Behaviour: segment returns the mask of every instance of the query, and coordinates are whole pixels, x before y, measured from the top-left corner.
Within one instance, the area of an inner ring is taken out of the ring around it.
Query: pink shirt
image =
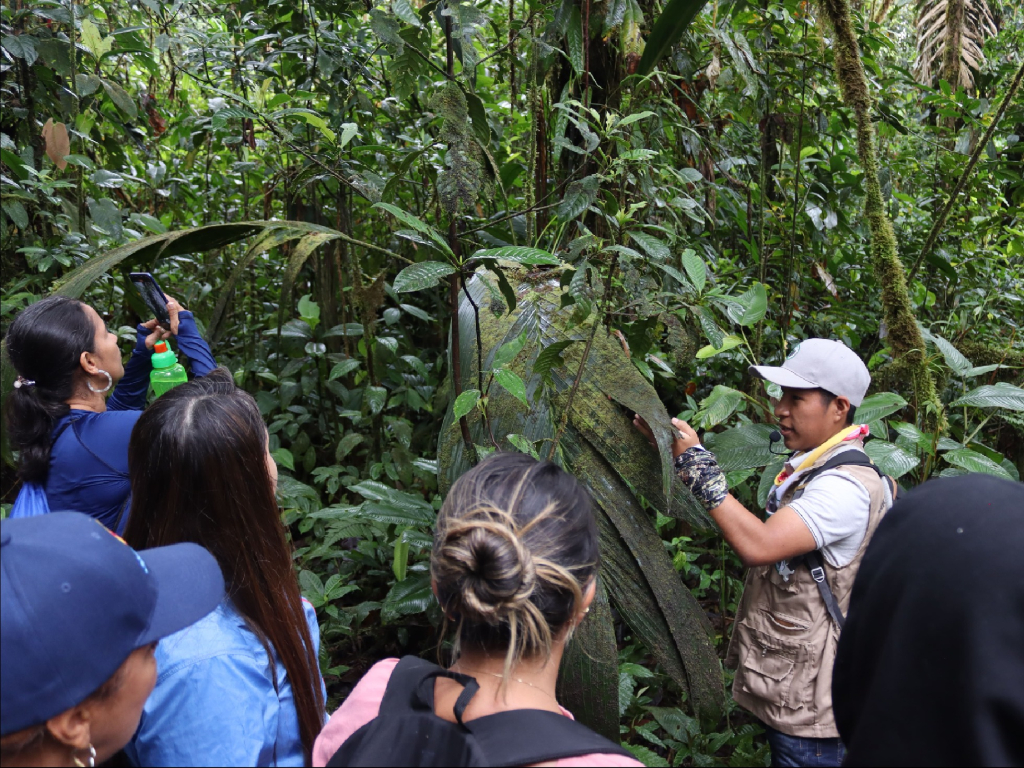
[[[400,659],[390,658],[376,663],[364,676],[329,721],[315,742],[312,757],[312,765],[318,767],[325,766],[343,742],[378,715],[383,697],[392,672]],[[572,767],[593,766],[597,768],[642,768],[642,762],[617,754],[597,753],[562,759],[554,762],[557,766]],[[562,707],[562,713],[570,719],[574,716]]]

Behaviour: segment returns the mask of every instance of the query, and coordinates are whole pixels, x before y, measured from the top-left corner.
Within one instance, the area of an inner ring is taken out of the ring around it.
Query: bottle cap
[[[176,355],[169,347],[166,341],[159,341],[154,344],[154,352],[151,358],[152,366],[157,369],[167,368],[173,366],[177,361]]]

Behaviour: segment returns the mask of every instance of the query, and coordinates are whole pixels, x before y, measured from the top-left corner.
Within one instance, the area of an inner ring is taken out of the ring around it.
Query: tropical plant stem
[[[941,212],[936,218],[923,247],[907,278],[908,282],[913,280],[926,257],[930,254],[940,232],[954,204],[966,185],[985,148],[990,141],[1009,104],[1014,98],[1024,77],[1024,61],[1016,72],[1014,78],[984,136],[978,143],[970,159]]]
[[[870,260],[873,273],[881,288],[882,315],[888,330],[888,342],[893,352],[895,370],[901,374],[895,380],[904,377],[912,382],[917,409],[929,431],[945,428],[944,410],[926,361],[924,340],[917,324],[909,294],[905,270],[899,257],[897,243],[892,225],[884,206],[878,174],[878,162],[867,80],[848,0],[819,0],[834,33],[834,59],[837,79],[845,103],[855,114],[857,151],[863,170],[866,195],[865,209],[870,235]]]
[[[449,218],[448,243],[454,255],[458,271],[449,276],[449,307],[451,319],[451,371],[453,394],[453,402],[462,393],[461,349],[459,303],[458,297],[460,286],[462,265],[461,248],[456,220],[453,215]],[[449,14],[445,19],[444,27],[446,48],[446,76],[450,81],[454,81],[454,49],[452,35],[452,20]],[[467,455],[471,463],[475,465],[479,461],[471,436],[466,415],[459,418],[460,429]],[[478,332],[477,338],[478,346],[480,341]]]

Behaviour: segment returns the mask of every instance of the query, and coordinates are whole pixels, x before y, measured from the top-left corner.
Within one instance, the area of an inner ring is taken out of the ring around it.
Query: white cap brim
[[[802,389],[813,389],[820,388],[820,385],[806,379],[783,367],[763,366],[750,366],[748,370],[751,375],[771,382],[783,387]]]

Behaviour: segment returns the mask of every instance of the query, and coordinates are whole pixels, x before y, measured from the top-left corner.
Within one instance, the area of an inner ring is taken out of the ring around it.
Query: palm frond
[[[947,24],[948,11],[952,0],[920,0],[917,6],[917,18],[915,25],[917,32],[917,54],[913,71],[919,82],[926,85],[934,85],[942,75],[942,64],[947,44],[953,36]],[[958,82],[950,85],[971,88],[974,84],[974,73],[984,65],[983,47],[986,40],[999,31],[987,0],[961,0],[964,4],[963,22],[960,29],[961,47],[960,68]]]

